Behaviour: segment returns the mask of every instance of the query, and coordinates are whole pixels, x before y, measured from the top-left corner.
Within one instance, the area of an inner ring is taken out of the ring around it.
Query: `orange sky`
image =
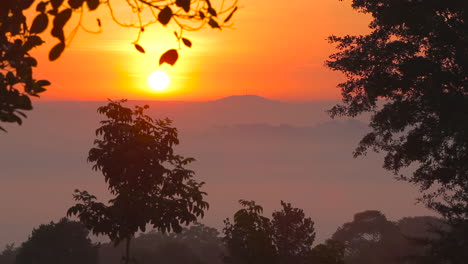
[[[44,100],[98,100],[127,98],[132,99],[179,100],[209,100],[232,95],[248,93],[285,101],[297,101],[331,99],[339,99],[339,91],[335,85],[344,78],[340,74],[324,68],[324,62],[333,51],[333,46],[326,42],[327,35],[360,34],[368,32],[369,17],[352,10],[349,0],[341,2],[337,0],[293,0],[289,2],[266,0],[240,0],[240,7],[233,20],[235,24],[235,29],[212,30],[208,28],[198,32],[190,32],[184,35],[192,40],[194,47],[181,49],[179,60],[174,67],[165,65],[159,68],[158,63],[159,56],[165,51],[178,46],[172,32],[175,28],[171,26],[165,28],[159,25],[150,26],[142,36],[141,44],[145,47],[147,54],[141,54],[135,50],[132,44],[137,34],[136,30],[120,28],[110,20],[105,9],[89,17],[89,21],[95,22],[95,16],[99,16],[103,22],[103,34],[95,35],[80,31],[69,47],[58,61],[47,62],[47,52],[56,40],[47,39],[47,43],[33,53],[40,59],[35,77],[50,80],[53,85],[40,97]],[[171,76],[171,85],[165,92],[153,92],[147,85],[147,75],[156,70],[163,70]]]

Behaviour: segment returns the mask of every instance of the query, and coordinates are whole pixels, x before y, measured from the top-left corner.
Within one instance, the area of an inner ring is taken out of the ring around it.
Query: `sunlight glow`
[[[170,83],[170,78],[165,72],[159,71],[154,71],[148,78],[148,83],[151,88],[152,89],[156,91],[162,91],[168,88],[168,87]]]

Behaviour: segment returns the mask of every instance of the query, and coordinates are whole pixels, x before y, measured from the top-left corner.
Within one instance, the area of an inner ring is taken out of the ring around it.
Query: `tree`
[[[113,1],[85,0],[3,0],[0,12],[0,122],[9,122],[22,123],[22,118],[26,117],[24,111],[33,109],[29,96],[38,97],[50,83],[45,80],[35,80],[33,74],[33,69],[39,62],[28,53],[45,42],[41,37],[47,29],[51,28],[50,34],[58,41],[50,50],[49,57],[51,61],[58,59],[67,46],[71,43],[77,32],[81,29],[87,32],[98,33],[102,31],[102,21],[98,18],[94,29],[89,29],[83,22],[83,17],[89,12],[93,12],[102,7],[108,8],[110,15],[116,24],[123,27],[135,28],[137,37],[132,43],[138,52],[145,53],[145,49],[139,44],[140,37],[148,26],[157,23],[165,26],[172,23],[178,26],[179,32],[174,32],[181,48],[181,43],[188,47],[192,47],[192,42],[184,36],[184,32],[200,30],[207,25],[213,29],[219,29],[230,26],[230,21],[237,9],[237,0],[234,0],[232,4],[224,4],[224,0],[220,9],[215,8],[209,0],[182,0],[168,1],[138,0],[122,2],[128,7],[127,18],[136,16],[138,23],[134,24],[125,21],[114,13]],[[160,56],[159,64],[166,63],[174,65],[179,57],[177,49],[170,49]],[[36,14],[32,22],[27,20],[26,13],[28,8],[35,8]],[[71,21],[75,24],[72,30],[67,35],[63,28]],[[48,27],[51,23],[52,27]]]
[[[177,129],[171,126],[172,121],[168,119],[153,119],[143,113],[149,106],[136,106],[133,110],[122,105],[126,101],[110,101],[107,106],[98,107],[98,112],[105,115],[108,119],[101,122],[101,127],[95,131],[99,138],[94,141],[95,147],[90,150],[88,161],[94,163],[93,169],[102,173],[110,191],[115,197],[109,201],[107,205],[96,201],[96,197],[85,191],[75,190],[74,199],[79,202],[68,210],[68,215],[77,215],[81,222],[96,235],[107,235],[117,246],[121,241],[126,240],[125,263],[130,262],[130,241],[138,230],[145,231],[148,223],[157,231],[168,232],[181,232],[183,224],[187,225],[197,221],[197,217],[202,217],[209,204],[204,199],[205,193],[200,190],[203,184],[194,180],[194,172],[186,168],[195,159],[183,157],[174,153],[173,147],[179,143]]]
[[[340,242],[344,244],[346,248],[345,253],[345,260],[347,264],[358,264],[362,263],[373,264],[385,264],[400,263],[401,258],[405,256],[402,250],[402,244],[406,241],[399,231],[397,225],[391,222],[379,211],[365,211],[355,214],[352,222],[346,223],[333,234],[332,239]]]
[[[423,263],[435,263],[460,264],[464,264],[468,258],[468,244],[467,240],[468,232],[468,226],[465,221],[461,223],[451,223],[450,227],[447,231],[447,229],[438,230],[439,239],[430,241],[429,246],[430,246],[428,259],[433,262],[420,262]]]
[[[286,203],[281,201],[282,211],[277,211],[272,214],[273,240],[276,246],[280,263],[295,263],[299,264],[308,262],[313,243],[315,239],[315,235],[314,223],[311,218],[306,218],[302,209],[292,207],[290,203]]]
[[[234,214],[234,223],[231,223],[229,219],[225,219],[225,227],[223,231],[225,235],[224,240],[228,253],[226,259],[226,263],[244,264],[245,263],[266,263],[270,264],[275,263],[281,264],[294,263],[309,263],[311,257],[312,247],[315,237],[314,223],[311,219],[306,217],[302,209],[292,207],[290,203],[281,202],[282,210],[273,212],[271,220],[261,215],[263,210],[262,206],[256,205],[254,201],[248,201],[240,200],[240,204],[244,207]]]
[[[1,254],[0,255],[0,264],[14,264],[16,257],[18,249],[19,248],[15,248],[13,243],[11,244],[7,244],[5,248]]]
[[[52,222],[46,225],[40,225],[37,229],[33,229],[32,234],[26,242],[22,243],[21,247],[17,251],[15,264],[61,264],[65,263],[74,264],[80,264],[84,263],[97,264],[97,246],[92,243],[88,236],[88,230],[80,223],[63,218],[57,223]]]
[[[232,224],[229,219],[224,220],[225,224],[223,231],[225,236],[223,239],[229,255],[225,257],[225,262],[232,264],[272,264],[277,263],[277,253],[273,239],[273,232],[271,222],[267,217],[262,216],[263,208],[252,201],[239,200],[239,202],[244,208],[235,213]]]
[[[384,168],[393,171],[398,179],[405,180],[419,186],[424,193],[422,200],[431,208],[435,209],[446,217],[468,220],[468,125],[466,118],[468,111],[468,2],[455,0],[443,1],[430,0],[420,1],[397,0],[393,1],[377,0],[353,0],[352,6],[359,11],[372,15],[369,34],[359,36],[329,37],[330,42],[337,44],[338,52],[330,56],[327,64],[331,69],[343,72],[348,80],[338,85],[342,90],[343,104],[333,107],[330,112],[333,117],[341,115],[353,117],[366,112],[372,113],[370,124],[372,131],[361,140],[355,154],[357,156],[365,154],[368,149],[385,152]],[[412,174],[401,172],[410,166],[415,169]]]
[[[327,240],[324,244],[320,244],[316,246],[312,249],[310,259],[310,263],[315,264],[345,264],[344,258],[345,256],[345,246],[343,243],[333,240]]]

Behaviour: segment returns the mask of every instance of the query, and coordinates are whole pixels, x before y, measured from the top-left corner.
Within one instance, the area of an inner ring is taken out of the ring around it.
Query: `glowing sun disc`
[[[168,87],[170,83],[170,79],[168,75],[164,72],[160,71],[154,71],[148,78],[148,83],[151,89],[155,90],[156,91],[162,91],[168,88]]]

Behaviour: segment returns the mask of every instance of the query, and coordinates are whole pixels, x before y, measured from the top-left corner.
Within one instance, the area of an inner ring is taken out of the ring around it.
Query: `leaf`
[[[100,4],[100,0],[86,0],[88,7],[90,11],[96,10]]]
[[[205,18],[205,14],[201,11],[199,11],[199,15],[201,19],[204,19]]]
[[[72,13],[72,9],[68,8],[58,13],[55,17],[53,23],[55,28],[56,27],[63,28],[64,26],[68,21],[71,17]]]
[[[212,6],[210,0],[205,0],[208,5],[208,8],[211,8]]]
[[[30,32],[31,33],[35,34],[43,32],[47,27],[48,23],[48,17],[46,14],[42,13],[41,13],[34,19],[31,27]]]
[[[221,29],[221,28],[218,23],[218,22],[211,18],[210,19],[208,23],[212,28],[217,28]]]
[[[82,6],[82,5],[84,1],[85,0],[69,0],[68,3],[72,9],[76,9]]]
[[[61,43],[56,44],[51,50],[49,54],[49,59],[50,61],[54,61],[59,58],[62,53],[63,52],[65,48],[65,44],[63,42],[59,42]]]
[[[175,31],[174,30],[174,35],[175,35],[178,40],[179,38],[178,33]]]
[[[175,64],[178,59],[178,54],[177,50],[173,49],[171,49],[167,51],[160,57],[159,64],[160,65],[162,65],[164,63],[170,64],[172,66]]]
[[[134,44],[136,49],[140,52],[142,53],[146,53],[145,52],[144,48],[140,45],[138,44]]]
[[[36,7],[36,11],[42,13],[46,12],[45,11],[45,7],[46,9],[47,2],[40,2]]]
[[[65,42],[65,39],[63,29],[58,27],[53,27],[52,31],[51,32],[52,36],[56,37],[57,38],[62,42]]]
[[[182,39],[182,40],[184,44],[185,45],[190,48],[192,47],[192,43],[189,39],[183,38]]]
[[[100,28],[102,25],[101,21],[98,17],[97,19],[97,23]]]
[[[57,9],[61,6],[64,1],[65,0],[52,0],[49,2],[51,2],[53,9]]]
[[[176,5],[182,8],[185,12],[189,12],[190,10],[190,4],[191,4],[190,0],[176,0]]]
[[[212,14],[211,15],[216,17],[217,15],[217,14],[216,10],[211,7],[209,8],[208,9],[208,13]]]
[[[46,80],[41,80],[37,81],[37,84],[41,86],[47,86],[51,85],[50,81]]]
[[[234,9],[224,21],[224,23],[227,23],[232,17],[237,10],[238,9],[237,5]]]
[[[168,6],[166,6],[163,10],[162,9],[158,15],[158,20],[161,24],[166,25],[167,25],[172,17],[173,14],[171,8]]]

